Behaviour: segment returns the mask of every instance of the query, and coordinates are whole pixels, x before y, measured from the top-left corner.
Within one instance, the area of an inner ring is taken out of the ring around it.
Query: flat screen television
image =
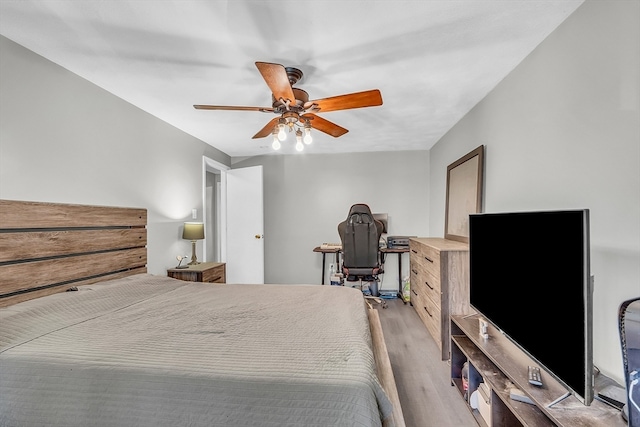
[[[469,219],[470,303],[476,311],[538,363],[541,367],[564,385],[585,405],[590,405],[594,396],[594,375],[592,341],[592,283],[590,271],[589,209],[568,210],[471,214]]]

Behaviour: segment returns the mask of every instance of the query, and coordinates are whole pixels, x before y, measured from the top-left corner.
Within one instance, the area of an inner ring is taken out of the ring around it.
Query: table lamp
[[[192,244],[192,253],[191,262],[188,263],[188,265],[195,265],[201,263],[197,261],[196,250],[196,241],[204,239],[204,224],[195,222],[185,222],[184,226],[182,239],[191,240]]]

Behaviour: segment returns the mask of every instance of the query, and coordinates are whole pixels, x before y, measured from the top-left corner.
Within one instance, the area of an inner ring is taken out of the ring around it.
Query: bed
[[[233,285],[192,283],[146,272],[146,211],[142,209],[0,200],[0,397],[0,425],[119,426],[405,426],[377,313],[354,288],[311,285]]]

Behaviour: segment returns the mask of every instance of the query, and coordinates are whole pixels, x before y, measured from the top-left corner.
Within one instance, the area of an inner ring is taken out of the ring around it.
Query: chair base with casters
[[[354,282],[359,281],[358,287],[363,293],[365,299],[371,308],[372,308],[371,302],[377,303],[384,309],[388,308],[386,301],[378,295],[378,288],[376,284],[376,290],[370,295],[366,294],[363,288],[363,281],[368,282],[378,282],[378,276],[367,276],[359,277],[356,275],[352,275],[352,279],[346,281]],[[382,274],[381,270],[378,274]]]
[[[386,301],[382,298],[378,297],[370,296],[365,295],[365,299],[369,305],[369,307],[372,307],[370,301],[372,301],[378,304],[384,309],[388,308]]]

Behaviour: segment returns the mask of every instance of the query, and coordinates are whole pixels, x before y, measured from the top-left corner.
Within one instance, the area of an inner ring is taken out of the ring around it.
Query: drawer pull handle
[[[429,258],[425,256],[424,258],[431,263],[435,262]]]
[[[417,275],[418,274],[417,270],[413,269],[411,269],[412,273]]]
[[[433,316],[428,310],[426,306],[423,306],[424,309],[430,317],[434,317]]]
[[[411,292],[417,296],[418,295],[416,291],[412,289],[411,288]]]
[[[428,289],[434,290],[434,288],[428,283],[430,282],[425,281],[424,283],[430,288]]]
[[[417,251],[413,249],[411,249],[411,252],[415,253],[416,255],[417,253]]]

